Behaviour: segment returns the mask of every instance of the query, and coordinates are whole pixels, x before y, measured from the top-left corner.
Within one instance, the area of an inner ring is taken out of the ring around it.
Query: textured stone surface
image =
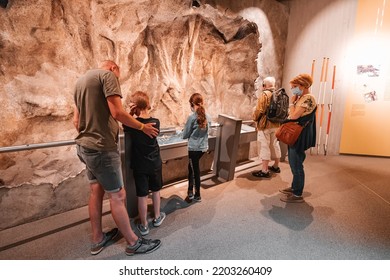
[[[189,112],[188,99],[193,92],[200,92],[205,96],[207,112],[214,118],[223,113],[249,120],[255,100],[255,81],[259,76],[259,55],[262,38],[270,37],[270,29],[265,29],[265,34],[259,34],[258,30],[264,30],[251,21],[243,19],[238,12],[222,10],[214,1],[198,1],[203,4],[197,8],[191,8],[191,0],[154,0],[116,1],[38,0],[31,4],[28,0],[11,1],[6,8],[0,8],[0,134],[0,146],[20,145],[73,139],[76,134],[71,122],[73,98],[72,92],[76,79],[88,69],[95,67],[101,60],[110,59],[117,61],[121,68],[121,83],[125,105],[127,95],[136,90],[144,90],[150,94],[152,102],[152,114],[160,119],[163,127],[182,126]],[[74,146],[20,152],[0,154],[0,169],[1,209],[8,209],[13,194],[29,196],[33,191],[40,193],[36,208],[42,208],[50,200],[53,205],[60,205],[64,202],[52,193],[64,191],[63,181],[70,183],[84,168],[75,155]],[[45,214],[20,215],[25,220],[66,210],[61,207],[53,207],[50,211],[42,210]],[[86,202],[85,197],[72,196],[66,208],[72,208]],[[269,65],[273,70],[267,71],[280,78],[279,65]],[[284,11],[280,4],[275,2],[273,8]],[[77,188],[82,180],[77,180]]]
[[[71,177],[63,180],[55,189],[52,184],[44,183],[38,185],[26,183],[14,188],[0,188],[1,217],[0,224],[0,230],[6,228],[59,213],[63,212],[86,205],[88,201],[89,188],[86,183],[87,179],[84,170],[79,176]]]

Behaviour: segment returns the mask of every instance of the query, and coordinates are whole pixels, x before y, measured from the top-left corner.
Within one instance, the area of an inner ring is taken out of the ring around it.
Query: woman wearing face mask
[[[293,176],[291,187],[279,191],[287,196],[281,198],[282,201],[289,203],[305,202],[302,196],[304,186],[305,174],[303,164],[306,156],[305,151],[311,147],[315,147],[316,139],[316,119],[315,121],[316,102],[314,96],[310,93],[309,89],[313,81],[309,74],[300,74],[292,79],[290,82],[292,94],[288,121],[294,120],[304,127],[304,128],[297,141],[294,145],[288,147],[288,159]]]

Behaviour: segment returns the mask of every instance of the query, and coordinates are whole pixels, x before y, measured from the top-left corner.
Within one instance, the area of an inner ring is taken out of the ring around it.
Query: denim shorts
[[[79,158],[82,162],[86,164],[87,171],[87,175],[90,183],[94,183],[98,182],[103,188],[107,192],[116,192],[120,191],[123,186],[123,180],[122,173],[120,156],[119,151],[99,151],[87,148],[77,145],[77,154]]]

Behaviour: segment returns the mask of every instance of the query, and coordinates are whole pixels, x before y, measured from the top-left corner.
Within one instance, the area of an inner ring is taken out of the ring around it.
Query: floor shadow
[[[167,216],[175,212],[176,210],[183,209],[190,207],[190,206],[195,204],[197,202],[191,201],[187,197],[184,199],[177,195],[171,195],[169,198],[161,197],[161,205],[160,207],[162,212],[164,212]],[[148,223],[151,223],[153,219],[153,214],[154,210],[153,208],[153,204],[149,203],[147,207],[148,217],[147,216]],[[140,219],[139,216],[138,216],[133,219],[131,219],[131,222],[133,230],[137,232],[136,226],[140,223]]]
[[[262,178],[254,176],[252,173],[257,172],[260,170],[258,169],[254,169],[256,170],[252,170],[245,173],[243,173],[237,176],[236,178],[244,178],[250,181],[260,181],[258,180],[268,181],[277,176],[277,174],[271,172],[269,178]]]
[[[280,176],[273,174],[271,178],[260,178],[253,176],[250,171],[249,173],[245,173],[241,174],[236,178],[235,183],[238,188],[245,190],[256,191],[257,193],[267,195],[265,196],[270,196],[276,193],[280,193],[277,190],[287,188],[290,183],[286,181]]]
[[[211,188],[226,182],[226,181],[222,179],[217,176],[213,176],[213,177],[203,180],[202,180],[201,184],[201,188],[206,189]]]
[[[277,223],[283,225],[288,228],[295,231],[301,231],[307,228],[314,220],[313,215],[314,208],[306,202],[302,203],[283,203],[282,206],[277,206],[281,204],[280,198],[283,194],[279,194],[267,197],[261,200],[261,202],[265,208],[261,212],[264,216],[268,217]]]
[[[194,204],[194,203],[189,200],[187,196],[185,199],[184,199],[176,195],[173,195],[167,198],[161,198],[161,210],[167,214],[167,215],[174,212],[179,209],[183,209],[188,207]]]

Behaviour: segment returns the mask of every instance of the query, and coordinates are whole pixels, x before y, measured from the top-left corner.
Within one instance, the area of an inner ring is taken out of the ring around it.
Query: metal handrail
[[[75,140],[64,140],[60,141],[57,141],[44,143],[30,144],[20,145],[16,146],[0,147],[0,153],[16,152],[29,150],[56,147],[72,145],[76,144]],[[214,124],[210,126],[213,127],[219,127],[222,125],[220,124]],[[170,130],[172,129],[167,127],[166,131],[164,131],[164,129],[160,130],[165,132],[171,131]],[[253,121],[246,120],[248,121],[243,121],[243,123],[248,123]],[[120,134],[119,137],[123,137],[123,134]]]
[[[75,145],[75,140],[66,140],[62,141],[59,141],[43,143],[33,144],[28,144],[16,146],[2,147],[0,147],[0,153],[13,152],[23,151],[27,150],[38,149],[63,146],[71,145]]]

